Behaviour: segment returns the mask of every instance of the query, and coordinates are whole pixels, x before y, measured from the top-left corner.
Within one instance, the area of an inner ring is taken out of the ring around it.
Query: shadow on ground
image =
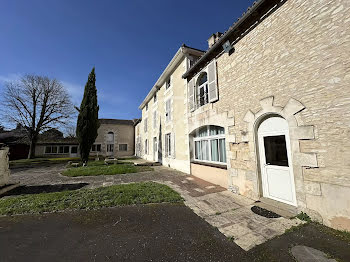
[[[294,245],[304,245],[316,248],[341,261],[350,261],[350,240],[343,239],[332,230],[323,226],[313,223],[298,227],[247,252],[242,249],[231,240],[222,235],[216,228],[212,227],[183,204],[156,204],[152,205],[129,206],[94,210],[85,210],[46,214],[5,217],[0,217],[0,242],[3,248],[0,254],[0,261],[28,261],[28,256],[34,261],[178,261],[295,261],[289,252]]]
[[[9,191],[1,195],[0,194],[0,198],[6,196],[18,195],[31,194],[47,193],[58,192],[69,190],[77,190],[88,185],[88,183],[74,183],[70,184],[59,184],[49,185],[29,186],[20,186]]]

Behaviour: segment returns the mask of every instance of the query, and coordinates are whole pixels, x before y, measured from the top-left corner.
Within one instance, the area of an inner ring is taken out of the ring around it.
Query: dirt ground
[[[157,204],[156,205],[130,206],[97,210],[79,211],[70,211],[58,213],[35,215],[26,215],[0,218],[0,261],[294,261],[289,251],[292,246],[299,244],[307,245],[317,248],[342,261],[350,261],[350,247],[349,243],[328,232],[323,232],[321,226],[310,224],[269,241],[246,252],[194,213],[187,206],[180,204]]]

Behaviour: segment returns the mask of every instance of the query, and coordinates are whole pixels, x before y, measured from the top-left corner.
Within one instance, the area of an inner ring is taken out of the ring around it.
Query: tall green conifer
[[[96,139],[98,134],[97,132],[100,125],[98,119],[98,115],[99,107],[97,101],[97,91],[95,83],[96,79],[95,73],[95,69],[94,67],[89,75],[88,80],[85,86],[83,99],[80,106],[78,118],[77,123],[76,133],[79,143],[80,152],[83,163],[87,163],[90,151],[92,146]]]

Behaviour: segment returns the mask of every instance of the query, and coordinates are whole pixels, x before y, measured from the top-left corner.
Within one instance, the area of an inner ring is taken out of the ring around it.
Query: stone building
[[[100,126],[98,130],[98,135],[91,149],[90,156],[112,157],[117,157],[134,156],[134,120],[108,119],[99,119],[100,123]],[[61,139],[56,139],[40,140],[37,144],[35,152],[37,157],[80,157],[78,142],[76,138],[63,138]]]
[[[160,160],[154,154],[153,140],[164,144],[155,146],[163,156],[168,132],[174,133],[176,142],[175,155],[168,161],[161,160],[165,164],[194,175],[247,197],[298,212],[303,212],[331,227],[350,230],[350,65],[349,61],[350,47],[350,2],[345,0],[310,0],[259,0],[223,34],[215,33],[208,39],[209,48],[204,54],[197,53],[191,64],[183,62],[170,73],[178,83],[171,96],[180,97],[177,111],[175,105],[168,107],[166,103],[166,86],[168,76],[160,79],[141,105],[142,121],[136,125],[136,140],[140,147],[141,156],[150,160]],[[187,87],[177,76],[186,70],[183,76],[187,83]],[[172,121],[166,124],[166,112],[171,112]],[[153,128],[154,111],[160,122]],[[151,99],[156,93],[162,99]]]
[[[302,1],[298,0],[276,1],[261,1],[256,2],[247,12],[222,35],[218,34],[214,35],[208,40],[210,48],[183,76],[188,82],[189,103],[188,130],[190,135],[191,161],[192,174],[223,186],[235,192],[253,199],[268,199],[270,203],[277,205],[283,203],[306,213],[332,227],[350,230],[350,65],[349,61],[350,47],[350,2],[345,0]],[[220,139],[225,139],[220,145]]]
[[[148,160],[160,162],[164,165],[180,170],[190,174],[190,169],[187,126],[187,82],[181,77],[189,68],[203,53],[202,51],[182,45],[178,50],[144,100],[139,107],[142,112],[142,117],[135,127],[136,155],[144,158]]]

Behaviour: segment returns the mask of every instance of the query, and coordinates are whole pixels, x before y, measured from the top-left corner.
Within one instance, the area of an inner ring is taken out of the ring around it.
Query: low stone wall
[[[7,147],[1,147],[1,144],[0,147],[0,186],[2,186],[8,183],[9,179],[10,172],[9,167],[9,160],[8,156],[9,148]]]

